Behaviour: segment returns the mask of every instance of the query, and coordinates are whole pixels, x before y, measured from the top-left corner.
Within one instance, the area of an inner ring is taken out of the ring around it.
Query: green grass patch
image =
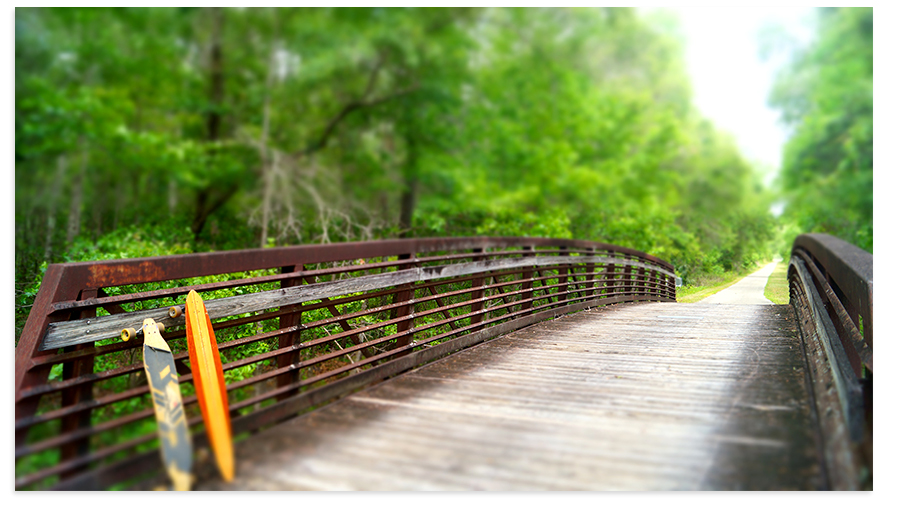
[[[778,264],[768,280],[764,292],[764,296],[775,304],[789,304],[789,288],[787,278],[787,263],[782,260]]]
[[[684,286],[676,289],[676,298],[677,302],[688,303],[693,303],[701,300],[725,289],[738,282],[739,280],[762,267],[762,264],[757,266],[744,269],[740,271],[729,271],[719,274],[704,275],[700,277],[695,285]]]

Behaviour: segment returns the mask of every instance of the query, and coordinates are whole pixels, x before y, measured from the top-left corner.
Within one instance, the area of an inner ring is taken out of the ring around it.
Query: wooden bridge
[[[16,488],[41,489],[156,488],[167,484],[161,468],[153,415],[137,347],[114,339],[119,330],[149,316],[167,325],[166,339],[175,354],[183,397],[193,431],[195,490],[539,490],[872,489],[872,256],[827,235],[798,237],[790,264],[791,305],[727,305],[675,303],[674,268],[660,259],[623,247],[582,241],[526,238],[417,239],[254,250],[50,266],[16,352]],[[183,319],[170,319],[165,312],[192,288],[204,294],[222,353],[236,443],[236,480],[225,484],[211,462],[185,353]]]

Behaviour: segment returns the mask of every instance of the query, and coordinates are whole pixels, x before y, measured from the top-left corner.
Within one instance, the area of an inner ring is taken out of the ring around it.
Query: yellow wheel
[[[134,328],[126,328],[122,330],[120,337],[123,341],[129,341],[135,338],[136,334],[136,332]]]
[[[162,333],[165,331],[165,325],[162,323],[160,322],[156,323],[159,332]]]
[[[170,318],[176,318],[182,315],[182,308],[179,306],[173,306],[168,309],[168,314]]]

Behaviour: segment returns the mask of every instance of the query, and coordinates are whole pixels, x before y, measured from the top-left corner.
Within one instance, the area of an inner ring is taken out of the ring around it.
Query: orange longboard
[[[208,313],[202,299],[197,292],[191,290],[188,295],[185,308],[187,340],[193,378],[207,433],[220,472],[226,481],[232,481],[234,476],[234,461],[231,424],[228,408],[228,402],[221,362],[214,333]]]

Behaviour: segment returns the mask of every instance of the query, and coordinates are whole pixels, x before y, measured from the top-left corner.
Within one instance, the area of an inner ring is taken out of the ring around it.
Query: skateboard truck
[[[120,338],[124,341],[129,341],[143,336],[143,327],[142,325],[139,329],[131,328],[124,328],[120,334]],[[183,314],[184,306],[171,306],[168,311],[168,316],[171,318],[177,318]],[[166,326],[162,323],[156,323],[160,333],[164,332]]]
[[[133,328],[125,328],[121,331],[120,338],[124,341],[129,341],[138,337],[143,337],[143,330],[144,326],[142,326],[136,330]],[[165,329],[165,325],[161,323],[155,323],[160,333],[164,332]]]

